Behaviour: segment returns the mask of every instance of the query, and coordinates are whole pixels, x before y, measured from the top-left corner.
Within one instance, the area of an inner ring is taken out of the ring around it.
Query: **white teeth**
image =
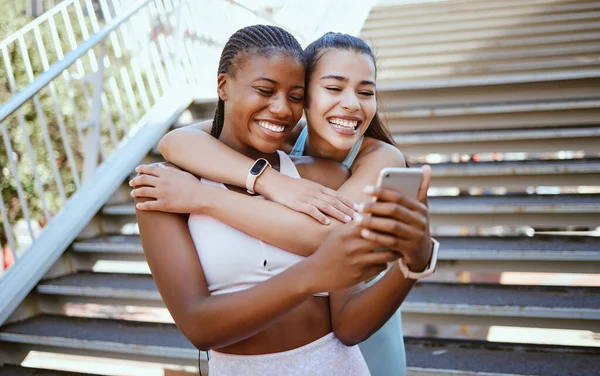
[[[285,130],[285,126],[279,125],[274,124],[269,122],[264,121],[260,121],[258,122],[259,126],[260,126],[266,129],[276,132],[282,132]]]
[[[346,128],[354,128],[356,127],[358,123],[357,121],[353,121],[336,118],[330,118],[329,122],[333,125],[336,126],[340,126]]]

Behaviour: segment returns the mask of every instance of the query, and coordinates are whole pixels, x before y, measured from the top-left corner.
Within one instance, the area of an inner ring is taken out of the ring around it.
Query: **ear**
[[[217,92],[220,99],[224,101],[227,101],[227,83],[229,78],[227,74],[223,73],[218,75],[218,81]]]

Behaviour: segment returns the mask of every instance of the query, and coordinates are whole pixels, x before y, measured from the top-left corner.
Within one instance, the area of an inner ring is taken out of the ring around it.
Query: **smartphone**
[[[421,168],[383,168],[380,172],[376,185],[378,187],[388,188],[396,191],[411,198],[417,198],[420,185],[423,177],[423,173]]]

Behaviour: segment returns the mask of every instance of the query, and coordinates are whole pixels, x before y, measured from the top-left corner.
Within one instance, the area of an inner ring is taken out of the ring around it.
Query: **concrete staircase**
[[[531,344],[527,338],[515,338],[509,343],[488,342],[485,336],[464,334],[474,327],[504,326],[584,330],[600,333],[600,288],[595,286],[550,286],[539,283],[501,284],[498,272],[530,272],[600,274],[600,238],[595,230],[600,224],[600,189],[577,189],[576,186],[600,187],[600,1],[585,0],[561,1],[486,1],[466,0],[399,5],[387,0],[372,10],[361,35],[374,44],[380,59],[379,88],[382,110],[402,150],[415,164],[431,162],[434,173],[431,207],[434,232],[441,244],[439,278],[418,283],[403,306],[409,375],[593,375],[597,370],[599,347]],[[0,333],[0,353],[15,365],[31,350],[197,366],[199,353],[170,322],[131,315],[131,307],[162,308],[162,301],[147,270],[135,224],[135,215],[125,182],[79,238],[75,241]],[[1,375],[41,374],[26,368],[7,366],[0,368]],[[203,117],[211,117],[212,104],[201,104],[193,111]],[[202,371],[206,374],[206,358],[202,354]],[[146,161],[158,160],[152,153]]]

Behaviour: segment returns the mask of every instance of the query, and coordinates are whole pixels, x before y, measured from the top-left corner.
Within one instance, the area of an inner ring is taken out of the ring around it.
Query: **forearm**
[[[367,339],[387,322],[398,309],[410,291],[416,281],[404,278],[396,263],[381,279],[373,285],[369,287],[342,297],[343,292],[332,292],[332,299],[344,300],[339,309],[333,310],[332,323],[334,332],[341,341],[347,345],[355,345]]]
[[[219,190],[202,211],[203,213],[211,216],[241,231],[275,246],[300,255],[307,256],[315,252],[332,230],[341,223],[332,218],[330,225],[323,225],[306,215],[289,209],[274,202],[260,199],[225,190]],[[290,234],[300,234],[294,237]]]
[[[166,160],[193,174],[216,181],[244,188],[248,171],[255,161],[234,150],[210,135],[194,127],[186,127],[174,130],[165,135],[158,144],[159,151]]]

